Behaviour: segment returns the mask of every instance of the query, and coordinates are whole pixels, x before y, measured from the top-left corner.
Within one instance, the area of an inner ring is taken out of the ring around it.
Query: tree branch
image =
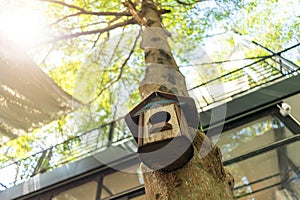
[[[72,9],[76,9],[77,10],[81,12],[79,12],[71,15],[81,15],[83,14],[88,15],[105,16],[131,16],[131,13],[129,12],[98,12],[88,11],[80,7],[73,5],[65,3],[60,1],[52,0],[39,0],[41,1],[53,3],[68,7]]]
[[[127,57],[122,64],[120,68],[120,70],[118,76],[108,84],[99,92],[95,98],[87,103],[88,104],[90,104],[100,97],[103,92],[109,88],[115,83],[121,79],[124,69],[131,56],[134,52],[136,45],[137,47],[137,42],[140,35],[140,33],[136,38],[130,52],[129,53]]]
[[[124,28],[123,28],[120,38],[115,47],[113,53],[112,53],[108,62],[108,63],[112,63],[113,59],[116,54],[117,50],[118,50],[122,40],[124,36]]]
[[[110,31],[117,28],[125,26],[131,24],[136,24],[135,18],[134,20],[133,18],[119,23],[117,23],[115,24],[102,29],[99,29],[88,31],[79,32],[71,34],[59,36],[51,40],[49,40],[41,43],[49,43],[56,42],[61,40],[70,39],[81,36],[94,34],[98,33],[102,33]]]
[[[131,14],[129,13],[124,12],[120,13],[116,12],[84,12],[86,13],[80,12],[76,12],[78,13],[74,13],[63,17],[64,18],[59,19],[56,21],[50,24],[49,26],[52,26],[62,21],[71,17],[73,17],[81,15],[88,15],[105,16],[116,16],[120,18],[120,17],[125,16],[131,16]]]
[[[187,6],[193,5],[191,3],[187,3],[180,0],[174,0],[178,3],[184,5],[189,5]]]
[[[87,12],[83,13],[83,11],[81,14],[95,15],[98,16],[132,16],[131,13],[127,12]]]
[[[108,24],[108,22],[102,21],[104,22],[99,21],[97,22],[92,23],[88,24],[85,24],[81,26],[74,26],[66,29],[69,30],[70,30],[70,31],[78,29],[83,30],[85,28],[101,24]],[[109,24],[108,26],[110,26]]]
[[[139,24],[142,26],[146,26],[146,21],[140,17],[139,13],[138,12],[136,9],[135,5],[130,1],[132,0],[128,0],[122,4],[125,4],[123,5],[127,7],[132,15],[138,23]]]
[[[62,17],[64,18],[59,19],[56,21],[46,26],[52,26],[58,23],[71,17],[77,16],[81,14],[81,12],[76,13],[72,14]]]
[[[181,0],[175,0],[176,2],[182,5],[189,6],[191,6],[195,4],[196,3],[204,1],[208,1],[206,0],[198,0],[193,3],[188,3]]]
[[[64,6],[69,7],[69,8],[78,10],[82,12],[87,12],[86,10],[80,7],[74,5],[68,4],[67,3],[55,0],[38,0],[44,2],[48,2],[61,5]]]
[[[55,43],[53,43],[50,49],[47,53],[43,59],[40,63],[39,66],[42,66],[40,65],[45,64],[46,60],[54,48],[55,47]]]

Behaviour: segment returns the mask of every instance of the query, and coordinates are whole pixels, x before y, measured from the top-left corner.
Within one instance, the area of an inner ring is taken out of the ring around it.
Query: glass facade
[[[226,167],[233,176],[235,180],[235,187],[233,192],[236,199],[251,199],[266,200],[281,199],[285,200],[297,196],[299,199],[299,194],[300,182],[297,176],[300,163],[299,155],[297,158],[297,153],[300,149],[300,143],[292,139],[288,145],[281,145],[281,141],[293,138],[295,133],[292,133],[285,125],[283,121],[279,120],[276,116],[270,115],[222,133],[219,138],[214,137],[213,139],[220,148],[223,154],[223,160]],[[282,198],[283,193],[288,196]],[[242,157],[248,155],[246,159]],[[240,158],[240,161],[236,159],[234,158]],[[272,145],[273,150],[270,149]],[[277,146],[273,144],[278,144]]]
[[[129,199],[132,200],[146,200],[146,199],[145,195],[141,195],[141,196]]]
[[[53,198],[51,199],[54,200],[95,200],[98,183],[96,181],[93,181],[89,182],[73,188],[60,193]]]
[[[217,145],[221,150],[223,154],[223,161],[239,156],[252,150],[272,143],[276,141],[293,135],[289,129],[275,116],[268,116],[263,118],[262,118],[230,130],[222,133],[220,137],[213,137],[212,140],[217,143]]]
[[[141,176],[139,172],[139,168],[137,164],[129,168],[123,170],[125,171],[119,171],[108,175],[103,178],[101,194],[101,199],[107,199],[111,196],[117,195],[133,189],[143,185],[143,181]]]
[[[294,199],[300,199],[300,188],[299,169],[298,164],[300,160],[299,156],[290,154],[290,152],[299,152],[300,148],[300,142],[296,142],[288,145],[281,146],[273,150],[227,166],[229,170],[235,178],[235,183],[234,196],[238,199],[256,199],[271,200],[276,199],[276,194],[279,194],[283,190],[291,197],[298,197]],[[287,197],[282,200],[288,199]]]
[[[235,199],[248,200],[293,200],[300,199],[300,158],[298,155],[300,151],[300,127],[298,122],[294,120],[292,116],[283,117],[279,114],[279,110],[274,106],[268,110],[264,110],[256,117],[243,116],[243,120],[238,119],[229,123],[225,122],[224,131],[219,137],[215,136],[211,138],[220,148],[222,152],[224,165],[233,176],[235,181],[235,185],[233,192]],[[125,200],[145,200],[143,181],[139,166],[140,162],[136,156],[126,161],[120,162],[120,170],[115,170],[108,167],[99,171],[62,185],[32,198],[22,198],[29,200],[41,199],[46,200],[109,200],[114,199]]]
[[[268,115],[263,117],[241,125],[222,133],[218,139],[217,136],[212,138],[220,148],[223,154],[223,160],[226,167],[233,176],[235,180],[235,187],[233,191],[235,199],[250,200],[290,200],[300,198],[300,179],[298,179],[299,172],[300,160],[297,155],[300,149],[300,141],[293,140],[295,133],[288,128],[283,120],[279,119],[276,115]],[[137,174],[127,174],[123,172],[118,172],[104,177],[103,186],[110,188],[112,197],[116,193],[128,192],[127,199],[144,200],[145,194],[131,198],[129,194],[133,193],[135,188],[139,186],[138,178]],[[102,199],[109,199],[109,194],[102,187]],[[290,140],[285,143],[279,143],[285,140]],[[249,156],[243,159],[244,154]],[[238,160],[235,158],[241,158]]]

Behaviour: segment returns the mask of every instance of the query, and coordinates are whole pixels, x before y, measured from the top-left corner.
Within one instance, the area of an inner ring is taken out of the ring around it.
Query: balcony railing
[[[277,53],[271,52],[267,49],[271,54],[266,56],[262,56],[250,58],[246,58],[237,60],[230,60],[217,62],[213,62],[218,64],[222,63],[231,66],[232,71],[223,74],[216,78],[200,84],[193,87],[189,90],[195,98],[199,111],[205,111],[221,103],[227,102],[237,97],[253,91],[263,86],[270,85],[274,83],[299,74],[300,72],[300,67],[293,62],[283,57],[283,53],[289,53],[290,50],[295,50],[300,44],[300,43]]]
[[[3,190],[23,182],[36,175],[54,169],[67,163],[73,162],[107,149],[111,145],[131,139],[131,135],[129,130],[123,119],[115,121],[108,124],[103,125],[72,138],[65,141],[40,152],[34,154],[26,158],[16,161],[9,161],[0,165],[0,175],[1,179],[0,184],[0,190]]]
[[[0,164],[0,190],[4,190],[8,188],[23,182],[36,175],[54,169],[67,163],[73,162],[102,151],[106,149],[111,145],[127,140],[131,139],[131,134],[122,118],[105,125],[100,126],[47,149],[20,160],[16,161],[10,161]],[[196,100],[199,111],[206,110],[214,106],[220,102],[228,101],[233,98],[251,91],[258,88],[293,76],[297,76],[300,72],[300,67],[280,55],[300,45],[300,43],[283,51],[262,57],[249,59],[250,63],[228,73],[226,73],[214,79],[191,88],[190,91],[196,92]]]

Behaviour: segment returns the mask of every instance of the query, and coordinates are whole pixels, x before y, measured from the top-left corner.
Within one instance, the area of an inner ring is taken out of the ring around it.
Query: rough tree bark
[[[221,154],[219,148],[211,144],[204,134],[196,129],[193,143],[194,149],[194,156],[185,167],[169,173],[158,171],[149,172],[146,166],[142,165],[146,194],[146,198],[150,200],[155,199],[169,199],[173,200],[182,199],[207,199],[218,200],[216,199],[226,200],[233,199],[231,190],[233,181],[223,167],[221,160]],[[147,68],[145,77],[140,86],[140,93],[143,99],[155,91],[171,92],[175,95],[188,96],[187,90],[184,77],[180,72],[167,41],[167,38],[171,36],[167,31],[163,29],[162,21],[160,12],[152,0],[143,0],[141,13],[135,16],[140,24],[144,27],[141,47],[144,51]],[[134,13],[135,9],[130,11]],[[189,132],[193,133],[193,129]]]

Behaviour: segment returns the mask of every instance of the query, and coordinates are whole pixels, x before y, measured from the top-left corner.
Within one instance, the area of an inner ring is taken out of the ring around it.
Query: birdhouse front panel
[[[178,116],[179,118],[179,113],[177,113],[177,111],[176,104],[168,104],[170,105],[166,105],[160,106],[156,108],[152,108],[143,113],[144,121],[143,141],[144,145],[150,143],[173,138],[177,136],[181,135],[181,133],[179,121]]]
[[[173,171],[185,165],[193,156],[193,149],[192,142],[193,138],[191,137],[189,132],[190,128],[197,128],[199,124],[198,115],[195,103],[192,98],[178,96],[171,94],[159,92],[154,92],[145,99],[125,116],[125,120],[135,139],[138,144],[138,151],[140,160],[148,167],[151,169],[158,170]]]

